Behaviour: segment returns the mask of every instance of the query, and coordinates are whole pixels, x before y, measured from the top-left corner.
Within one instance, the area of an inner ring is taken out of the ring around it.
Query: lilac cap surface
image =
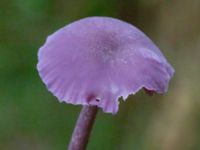
[[[144,88],[149,91],[152,91],[156,93],[164,93],[167,91],[169,81],[174,74],[174,70],[154,43],[142,32],[131,24],[113,18],[105,17],[89,17],[74,22],[60,29],[48,37],[44,45],[39,49],[37,69],[42,80],[50,91],[57,97],[59,101],[73,104],[90,105],[96,105],[104,110],[104,112],[115,113],[118,111],[118,98],[121,97],[125,100],[130,94],[134,94],[141,89]]]

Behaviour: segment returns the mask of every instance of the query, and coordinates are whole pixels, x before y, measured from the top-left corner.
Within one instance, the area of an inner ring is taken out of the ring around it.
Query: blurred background
[[[164,95],[147,96],[142,90],[134,96],[130,96],[126,102],[121,101],[119,113],[115,116],[99,112],[91,137],[87,150],[200,150],[200,44],[200,0],[175,0],[171,1],[163,0],[83,0],[1,0],[0,3],[0,150],[63,150],[67,147],[73,128],[81,107],[64,104],[59,103],[53,95],[49,93],[41,81],[36,70],[37,56],[38,48],[42,45],[49,34],[71,22],[84,17],[91,16],[109,16],[118,18],[133,24],[146,33],[160,48],[168,60],[176,70],[175,77],[170,81],[169,91]]]

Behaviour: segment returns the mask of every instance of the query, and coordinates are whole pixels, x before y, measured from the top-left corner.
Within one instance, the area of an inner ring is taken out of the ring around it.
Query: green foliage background
[[[133,96],[130,96],[126,102],[121,101],[119,113],[115,116],[99,112],[91,137],[88,150],[200,150],[200,82],[199,78],[200,74],[200,0],[176,0],[172,1],[158,0],[153,0],[149,1],[143,0],[1,0],[0,3],[0,150],[62,150],[66,149],[68,143],[76,120],[81,107],[64,104],[59,103],[51,93],[49,93],[41,81],[36,70],[37,56],[38,49],[44,42],[46,37],[54,31],[67,24],[78,19],[89,16],[108,16],[115,17],[134,24],[142,30],[157,44],[176,70],[175,75],[170,84],[169,90],[167,94],[163,95],[148,96],[142,91]]]

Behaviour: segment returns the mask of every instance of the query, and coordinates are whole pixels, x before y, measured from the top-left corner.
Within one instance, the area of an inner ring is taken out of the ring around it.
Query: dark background
[[[89,16],[109,16],[118,18],[133,24],[145,32],[160,48],[169,61],[176,70],[175,76],[170,83],[169,90],[165,95],[156,95],[151,97],[141,91],[135,95],[130,96],[126,102],[121,102],[119,111],[117,115],[106,114],[100,111],[97,118],[88,148],[90,150],[200,150],[200,46],[200,0],[194,0],[99,0],[1,0],[0,3],[0,150],[62,150],[66,149],[68,143],[76,120],[81,107],[68,104],[62,104],[58,102],[56,98],[49,93],[41,81],[36,70],[38,48],[42,45],[49,34],[71,22]]]

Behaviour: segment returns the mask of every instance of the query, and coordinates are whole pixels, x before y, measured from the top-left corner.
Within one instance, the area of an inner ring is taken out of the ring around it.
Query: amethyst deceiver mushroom
[[[97,107],[102,108],[104,112],[117,113],[119,103],[117,98],[121,97],[125,100],[130,94],[134,94],[138,91],[143,88],[150,94],[155,93],[163,93],[167,91],[169,81],[174,74],[174,70],[154,43],[142,32],[131,24],[113,18],[105,17],[89,17],[72,23],[60,29],[47,38],[47,40],[43,46],[39,49],[37,69],[41,78],[49,90],[57,97],[59,101],[74,104],[81,104],[83,107],[78,119],[67,150],[85,150],[88,142],[89,137],[97,112]]]
[[[159,93],[163,93],[167,91],[170,78],[173,76],[174,70],[154,43],[142,32],[137,28],[130,24],[110,17],[89,17],[74,22],[60,29],[48,37],[44,45],[39,49],[37,69],[41,78],[49,90],[57,97],[59,101],[73,104],[90,105],[94,105],[102,108],[104,112],[113,113],[113,114],[117,113],[119,103],[117,98],[121,97],[125,100],[130,94],[134,94],[141,89],[144,88],[148,91]]]

